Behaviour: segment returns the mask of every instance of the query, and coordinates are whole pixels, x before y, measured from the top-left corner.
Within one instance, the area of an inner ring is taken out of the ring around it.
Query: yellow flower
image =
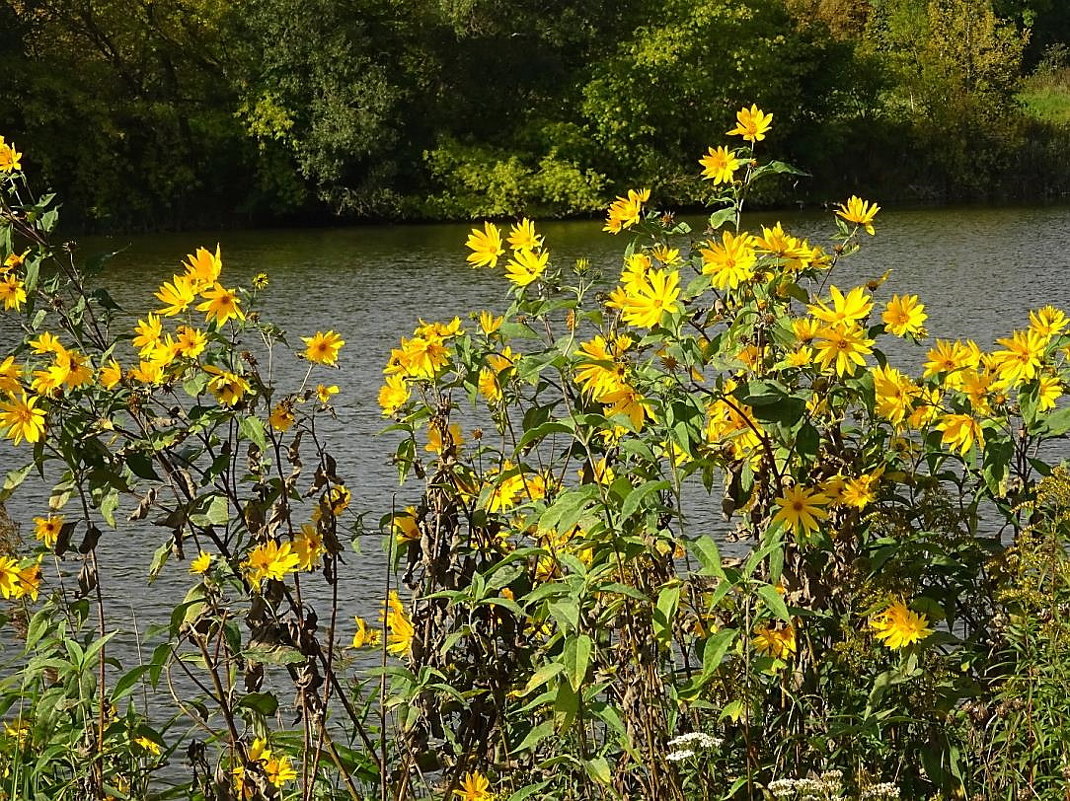
[[[515,284],[520,287],[526,287],[539,278],[547,266],[549,255],[548,251],[537,253],[530,250],[520,250],[514,252],[513,256],[506,264],[506,276]]]
[[[734,157],[733,153],[726,147],[722,146],[717,148],[709,147],[708,153],[698,161],[703,168],[702,177],[713,181],[714,185],[733,182],[735,172],[744,162]]]
[[[920,393],[919,388],[900,370],[887,366],[872,368],[871,372],[874,378],[876,413],[897,426],[902,424],[909,413],[914,400]]]
[[[6,599],[14,597],[17,598],[21,596],[22,589],[19,564],[13,559],[6,556],[0,556],[0,596]]]
[[[500,233],[498,229],[493,223],[485,222],[483,232],[476,228],[472,229],[465,245],[474,252],[467,256],[467,261],[476,267],[495,267],[499,258],[504,252]]]
[[[736,115],[737,123],[736,127],[726,132],[729,135],[740,135],[745,141],[755,142],[764,140],[766,133],[771,126],[772,114],[765,114],[753,103],[750,108],[743,107]]]
[[[876,638],[882,641],[885,646],[892,649],[901,649],[928,637],[933,631],[928,625],[927,617],[923,614],[916,613],[909,609],[903,600],[894,602],[884,610],[871,618],[870,623]]]
[[[789,526],[799,535],[808,535],[818,529],[819,521],[827,518],[828,514],[823,507],[829,504],[829,497],[816,490],[811,490],[801,485],[796,485],[787,489],[774,502],[782,508],[773,516],[773,523],[780,522]]]
[[[525,250],[534,250],[542,247],[544,239],[542,236],[536,234],[534,223],[527,218],[523,218],[520,222],[512,226],[507,240],[512,250],[516,251]]]
[[[618,196],[610,206],[607,213],[607,222],[603,230],[615,234],[619,233],[623,230],[633,226],[639,222],[642,216],[643,206],[649,199],[650,189],[637,190],[628,190],[626,198]]]
[[[133,741],[146,751],[156,756],[160,755],[162,751],[160,745],[154,741],[144,737],[138,737]]]
[[[351,645],[352,648],[357,649],[365,647],[375,647],[379,645],[381,641],[381,634],[379,630],[370,628],[364,618],[357,616],[354,619],[356,624],[356,628]]]
[[[185,275],[175,275],[170,282],[165,282],[154,295],[158,299],[165,305],[159,312],[165,316],[175,316],[187,310],[196,298],[197,289],[191,279]]]
[[[13,396],[8,400],[0,401],[0,427],[6,428],[5,436],[10,439],[18,446],[23,439],[32,444],[39,441],[44,432],[45,422],[45,411],[35,406],[39,398],[21,393],[18,398]]]
[[[283,785],[296,779],[297,773],[288,756],[281,756],[281,757],[269,759],[264,766],[264,773],[270,783],[277,788],[281,788]]]
[[[62,515],[55,515],[49,514],[47,518],[37,517],[34,518],[34,536],[48,548],[54,548],[56,544],[59,534],[64,524],[65,520]]]
[[[664,315],[676,313],[680,308],[676,301],[680,294],[679,283],[679,273],[675,270],[651,270],[643,281],[637,282],[626,289],[623,301],[620,305],[622,320],[627,324],[642,328],[652,328],[662,322]]]
[[[404,377],[398,374],[387,376],[385,383],[380,389],[378,395],[378,401],[384,416],[392,416],[409,400],[410,393]]]
[[[385,621],[387,628],[387,651],[397,656],[411,656],[413,641],[415,630],[400,600],[396,591],[391,591],[385,607]]]
[[[9,173],[13,171],[21,170],[21,158],[23,154],[17,151],[13,144],[7,144],[0,137],[0,172]]]
[[[893,295],[882,315],[887,331],[896,336],[917,335],[924,335],[924,323],[928,316],[924,310],[924,306],[916,295]]]
[[[302,341],[307,345],[304,354],[306,359],[312,362],[332,366],[336,365],[339,352],[345,341],[336,333],[332,329],[325,332],[317,332],[311,337],[301,337]]]
[[[984,442],[983,433],[978,424],[970,414],[947,414],[942,416],[935,428],[943,432],[941,440],[943,445],[947,445],[965,455],[977,440],[978,446],[983,447]]]
[[[623,356],[632,343],[631,338],[626,336],[617,337],[609,341],[599,335],[589,342],[582,343],[579,351],[574,354],[583,360],[577,366],[575,380],[592,399],[601,401],[604,396],[619,389],[623,382],[624,373]]]
[[[881,208],[874,203],[867,202],[856,196],[852,196],[845,204],[839,204],[836,215],[847,221],[863,227],[870,236],[875,233],[872,221]]]
[[[293,549],[299,559],[299,569],[303,571],[310,571],[319,564],[321,558],[325,551],[323,539],[320,533],[315,526],[305,523],[293,541]]]
[[[282,401],[273,408],[269,416],[269,423],[274,430],[281,432],[286,432],[295,424],[295,417],[292,406],[292,402]]]
[[[757,258],[753,245],[755,240],[752,235],[744,233],[737,236],[729,231],[724,231],[721,243],[712,242],[708,243],[709,247],[700,249],[702,260],[702,273],[711,276],[713,287],[724,290],[734,289],[742,283],[750,280],[754,277]]]
[[[793,332],[797,340],[801,343],[808,343],[815,337],[822,326],[820,321],[812,318],[797,318],[792,320],[792,326]]]
[[[480,312],[479,319],[480,328],[484,334],[489,336],[497,331],[501,326],[504,320],[504,316],[494,316],[492,312],[484,310]]]
[[[979,352],[969,346],[973,343],[951,342],[938,339],[935,346],[928,351],[923,373],[923,377],[930,378],[946,374],[943,379],[950,387],[955,388],[961,386],[962,380],[961,372],[969,368],[977,367],[979,363]]]
[[[222,270],[222,266],[219,243],[214,254],[204,248],[198,248],[194,254],[188,254],[183,265],[186,269],[186,276],[198,292],[216,283]]]
[[[392,522],[392,528],[395,538],[398,543],[410,542],[420,539],[421,535],[417,519],[417,512],[414,506],[409,506],[402,512],[393,515]]]
[[[455,448],[464,443],[461,427],[458,423],[453,423],[448,426],[448,437],[444,436],[440,425],[432,420],[428,427],[428,442],[424,450],[437,454],[441,454],[448,448]]]
[[[0,272],[5,272],[9,270],[16,269],[23,266],[24,262],[30,251],[28,249],[21,254],[17,254],[13,252],[6,257],[3,263],[0,267]]]
[[[145,320],[138,320],[135,329],[135,335],[132,344],[138,350],[140,355],[145,356],[157,343],[162,337],[162,322],[159,316],[150,312]]]
[[[0,393],[13,394],[21,390],[21,386],[19,380],[22,375],[22,367],[15,363],[14,356],[8,356],[0,364]]]
[[[57,337],[50,332],[44,331],[37,337],[29,342],[32,352],[40,355],[52,353],[53,354],[63,352],[65,348]]]
[[[250,584],[258,591],[263,580],[268,579],[282,581],[286,575],[297,571],[300,563],[300,557],[292,551],[291,543],[287,542],[280,544],[273,539],[267,542],[256,546],[242,564],[245,575]]]
[[[215,320],[219,326],[225,325],[229,319],[234,318],[245,320],[245,315],[240,306],[240,300],[237,296],[236,290],[228,289],[217,282],[207,289],[201,291],[201,296],[205,300],[196,306],[197,311],[204,311],[208,322]]]
[[[207,388],[216,398],[219,403],[228,406],[235,406],[251,389],[250,384],[241,376],[221,369],[212,365],[205,365],[204,370],[212,376],[208,383]]]
[[[846,481],[840,494],[839,502],[846,506],[851,506],[862,510],[876,499],[875,487],[883,472],[883,468],[872,473],[863,475]]]
[[[22,305],[27,299],[24,283],[13,274],[0,276],[0,299],[3,303],[5,308],[9,310],[20,310]]]
[[[495,795],[489,791],[490,784],[487,778],[478,772],[467,772],[460,785],[461,789],[452,791],[463,801],[493,801]]]
[[[997,344],[1004,345],[1004,350],[997,351],[992,354],[1000,381],[1008,385],[1013,385],[1033,379],[1038,373],[1048,341],[1046,337],[1032,330],[1020,330],[1014,332],[1010,338],[997,339]]]
[[[813,349],[806,345],[802,345],[797,348],[785,356],[785,364],[790,367],[806,367],[813,363],[815,357]]]
[[[202,330],[188,326],[183,325],[178,327],[175,348],[178,354],[186,358],[193,359],[203,352],[207,344],[207,336]]]
[[[262,272],[255,274],[251,281],[253,288],[257,290],[265,290],[269,285],[270,281],[269,276],[265,273]]]
[[[131,370],[130,375],[131,379],[144,384],[157,384],[163,382],[163,370],[161,365],[150,361],[141,361],[138,367]]]
[[[1048,375],[1042,375],[1039,380],[1038,385],[1038,410],[1045,411],[1055,408],[1058,400],[1062,394],[1062,383],[1056,376]]]
[[[333,396],[337,394],[340,391],[337,385],[329,385],[318,384],[315,390],[317,398],[321,404],[326,405],[330,403]]]
[[[104,388],[109,390],[115,387],[122,379],[122,367],[115,359],[111,359],[108,363],[99,370],[98,375],[99,382]]]
[[[831,309],[824,301],[820,301],[815,305],[809,306],[808,310],[812,316],[830,325],[835,325],[859,322],[865,319],[871,311],[873,304],[872,299],[866,295],[863,287],[856,287],[852,289],[845,295],[835,286],[830,286]]]
[[[786,659],[797,651],[795,632],[793,626],[789,625],[782,628],[759,627],[752,639],[752,644],[759,653],[778,659]]]
[[[1041,336],[1049,339],[1061,333],[1070,322],[1065,313],[1050,305],[1029,313],[1030,329]]]
[[[202,550],[197,557],[192,560],[189,567],[189,573],[196,575],[205,574],[210,567],[214,557],[211,553]]]
[[[818,362],[827,370],[835,366],[835,372],[840,376],[853,374],[858,366],[865,366],[865,356],[872,353],[871,346],[874,341],[865,337],[862,329],[856,325],[836,325],[821,329],[815,341]]]
[[[43,557],[39,556],[37,561],[25,565],[20,568],[18,573],[19,581],[19,586],[18,591],[15,597],[20,598],[28,595],[33,601],[37,601],[41,580],[41,573],[40,562]]]
[[[434,338],[413,337],[412,339],[401,338],[401,348],[391,350],[391,358],[385,372],[390,373],[402,372],[406,377],[429,379],[433,378],[437,371],[449,362],[449,351],[440,339]]]

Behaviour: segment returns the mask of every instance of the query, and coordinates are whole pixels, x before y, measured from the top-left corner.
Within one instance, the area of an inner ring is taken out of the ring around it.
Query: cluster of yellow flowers
[[[7,174],[21,170],[21,158],[23,154],[17,151],[13,143],[7,143],[4,137],[0,135],[0,173]]]
[[[383,609],[380,613],[380,621],[386,630],[387,642],[386,647],[388,652],[399,657],[411,657],[415,629],[396,591],[391,591]],[[355,620],[356,628],[351,645],[355,649],[370,647],[378,647],[382,642],[380,629],[372,629],[364,618],[357,616]]]
[[[19,599],[28,596],[32,601],[37,599],[41,582],[41,558],[26,560],[18,560],[12,557],[0,555],[0,597],[7,599]]]

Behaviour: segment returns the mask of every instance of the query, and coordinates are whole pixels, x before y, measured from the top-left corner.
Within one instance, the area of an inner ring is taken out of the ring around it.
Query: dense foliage
[[[1070,730],[1065,684],[1070,598],[1070,470],[1041,459],[1044,444],[1070,435],[1070,318],[1045,306],[988,351],[971,341],[927,341],[925,304],[915,295],[885,295],[880,275],[843,282],[841,266],[877,231],[879,207],[854,195],[838,206],[828,242],[804,241],[778,225],[749,233],[740,226],[744,201],[762,182],[798,173],[784,162],[757,158],[774,131],[773,117],[752,104],[699,160],[714,209],[702,233],[655,209],[650,189],[628,190],[610,205],[604,230],[624,240],[620,275],[599,275],[586,260],[561,265],[532,221],[474,227],[466,243],[473,268],[505,268],[509,306],[447,321],[422,321],[387,357],[379,399],[408,505],[379,511],[392,573],[383,580],[379,621],[340,616],[339,576],[362,565],[346,547],[367,532],[321,427],[339,389],[325,378],[347,343],[333,330],[310,331],[296,350],[263,313],[268,275],[231,288],[220,250],[196,249],[154,295],[159,303],[132,324],[66,247],[54,247],[55,198],[34,198],[16,144],[0,139],[0,305],[22,334],[0,364],[0,432],[28,461],[3,479],[0,505],[36,475],[54,485],[34,525],[0,516],[0,799],[301,799],[729,799],[1064,798]],[[124,647],[98,563],[101,541],[117,535],[121,517],[161,538],[148,578],[170,572],[185,593],[169,599],[170,621]],[[928,349],[916,376],[894,367],[881,347],[892,339]],[[309,364],[299,385],[283,385],[274,365],[298,357]]]
[[[628,186],[654,184],[658,202],[700,206],[706,198],[690,167],[694,154],[727,128],[733,108],[753,100],[782,110],[769,147],[780,156],[806,165],[813,176],[766,186],[760,199],[827,201],[861,188],[889,199],[942,199],[983,195],[1036,197],[1070,190],[1065,124],[1022,111],[1017,100],[1019,78],[1068,35],[1067,10],[1056,0],[626,0],[611,4],[584,0],[337,2],[330,0],[30,0],[0,6],[0,72],[7,135],[35,143],[33,161],[89,227],[168,227],[281,220],[323,221],[336,212],[351,218],[428,218],[591,213]]]

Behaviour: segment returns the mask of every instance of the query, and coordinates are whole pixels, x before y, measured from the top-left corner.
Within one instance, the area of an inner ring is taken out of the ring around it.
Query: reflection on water
[[[335,400],[338,416],[323,431],[354,494],[353,509],[370,511],[371,528],[382,514],[414,502],[420,490],[416,483],[397,488],[395,471],[386,460],[395,443],[375,436],[384,424],[375,401],[385,357],[400,335],[410,333],[418,318],[446,319],[484,308],[503,310],[506,282],[497,271],[471,269],[464,261],[467,226],[441,225],[323,230],[235,232],[85,241],[83,252],[124,248],[100,277],[122,306],[136,310],[156,305],[151,293],[196,246],[222,244],[226,283],[247,285],[254,274],[263,271],[271,277],[264,315],[290,332],[293,346],[316,329],[334,328],[346,339],[338,371],[314,374],[313,381],[326,379],[342,388]],[[1070,208],[881,212],[876,238],[865,237],[863,253],[844,261],[832,281],[844,287],[893,271],[879,298],[905,292],[917,292],[928,306],[930,333],[942,337],[972,337],[984,347],[1026,320],[1027,310],[1049,303],[1070,308]],[[148,624],[167,622],[169,608],[183,596],[190,583],[185,564],[170,564],[154,586],[146,587],[144,578],[164,530],[125,522],[118,531],[106,531],[101,552],[102,587],[123,619],[110,624],[144,630]],[[340,591],[346,630],[353,614],[376,616],[387,560],[377,536],[363,540],[360,553],[349,553]],[[557,264],[585,256],[596,266],[615,271],[624,240],[601,233],[598,220],[541,225]],[[30,482],[8,506],[27,533],[33,516],[42,513],[50,485]],[[779,216],[788,228],[819,241],[834,228],[828,214],[790,213]],[[280,353],[272,362],[278,384],[285,390],[299,386],[308,364]],[[0,470],[18,467],[28,455],[5,446],[0,449]],[[925,350],[903,345],[893,357],[916,366]],[[695,501],[700,521],[703,502],[712,523],[719,499]],[[14,336],[8,319],[0,318],[0,344]],[[747,222],[770,224],[778,217],[764,214]]]

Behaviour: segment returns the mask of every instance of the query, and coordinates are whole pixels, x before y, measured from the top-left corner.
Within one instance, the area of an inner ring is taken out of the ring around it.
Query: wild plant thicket
[[[298,348],[261,314],[270,279],[260,274],[249,288],[229,287],[220,250],[196,249],[132,328],[68,248],[55,245],[56,199],[33,197],[13,144],[0,142],[0,302],[23,335],[0,365],[0,428],[27,462],[4,480],[2,501],[37,473],[62,476],[34,523],[5,521],[0,563],[5,648],[0,693],[0,799],[614,799],[1062,797],[1067,765],[1068,703],[1063,690],[1069,569],[1064,547],[1070,474],[1039,459],[1040,444],[1070,432],[1070,408],[1061,405],[1070,341],[1063,312],[1043,307],[988,352],[971,341],[927,341],[925,305],[915,295],[886,295],[881,276],[852,275],[849,259],[874,232],[879,208],[854,196],[839,208],[829,243],[803,241],[778,225],[749,233],[740,226],[745,197],[756,182],[794,168],[755,157],[773,118],[754,107],[739,110],[733,143],[710,148],[701,160],[713,211],[702,234],[648,206],[648,190],[632,190],[611,205],[605,229],[625,241],[620,275],[607,280],[583,260],[561,265],[532,222],[474,228],[467,243],[472,266],[506,270],[509,307],[450,321],[423,322],[389,354],[379,395],[409,505],[380,519],[396,573],[378,621],[339,616],[338,576],[361,562],[346,546],[363,532],[351,492],[318,428],[338,392],[328,376],[346,343],[334,330],[307,332]],[[188,591],[139,663],[123,663],[98,573],[98,546],[126,517],[161,531],[150,573],[189,571]],[[929,348],[921,376],[891,366],[877,343],[892,336]],[[278,385],[271,365],[295,357],[309,362],[300,386]],[[378,669],[359,668],[363,649],[380,654]],[[725,524],[699,524],[717,508]]]

